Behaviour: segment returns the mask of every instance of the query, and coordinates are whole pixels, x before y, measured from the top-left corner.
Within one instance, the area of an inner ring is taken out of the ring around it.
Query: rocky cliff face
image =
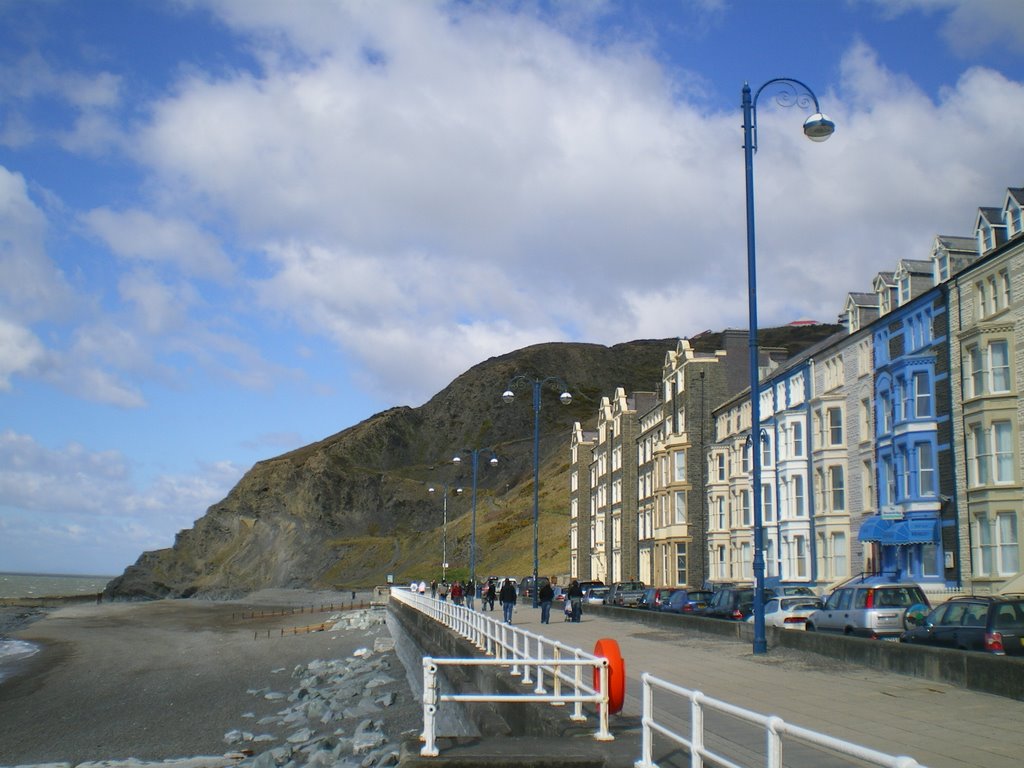
[[[424,576],[424,546],[439,552],[440,500],[425,493],[425,483],[451,479],[469,487],[469,476],[456,477],[449,460],[461,449],[493,447],[501,462],[480,479],[478,549],[493,553],[504,537],[533,524],[523,501],[532,491],[533,392],[528,386],[517,391],[517,402],[506,406],[500,398],[514,374],[558,376],[567,382],[575,398],[569,407],[559,405],[556,391],[545,391],[541,426],[544,476],[557,475],[554,486],[563,485],[569,427],[574,420],[593,421],[600,398],[621,385],[629,390],[656,390],[664,356],[675,340],[647,340],[607,347],[587,344],[543,344],[485,361],[463,374],[421,408],[395,407],[322,441],[254,465],[224,500],[212,506],[192,528],[179,533],[172,548],[145,553],[106,588],[107,596],[124,598],[235,594],[268,587],[350,587],[382,583],[389,573],[399,582]],[[562,521],[554,551],[546,551],[544,564],[559,572],[566,570],[567,512],[563,501],[554,512]],[[464,523],[466,499],[459,499],[459,508],[451,501],[450,553],[457,555],[466,551]]]

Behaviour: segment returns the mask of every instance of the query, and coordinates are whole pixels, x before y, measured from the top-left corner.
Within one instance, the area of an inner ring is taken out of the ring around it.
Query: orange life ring
[[[594,651],[595,656],[607,659],[608,663],[608,688],[609,712],[613,714],[618,713],[623,708],[625,693],[625,664],[616,640],[608,638],[602,638],[597,641]],[[600,669],[595,667],[593,671],[593,689],[600,691]]]

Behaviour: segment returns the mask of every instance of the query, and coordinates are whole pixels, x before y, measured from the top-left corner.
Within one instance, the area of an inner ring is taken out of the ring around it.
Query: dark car
[[[707,605],[713,594],[710,590],[692,590],[681,588],[673,591],[667,599],[663,599],[659,611],[672,613],[691,614],[703,610]]]
[[[534,580],[532,575],[527,575],[522,578],[519,583],[519,594],[521,598],[532,598],[533,592],[533,582]],[[538,579],[539,587],[542,587],[550,581],[548,577],[544,576],[539,576]]]
[[[973,596],[952,599],[936,608],[924,618],[922,624],[901,634],[900,642],[990,653],[997,655],[1024,656],[1024,597]]]
[[[727,587],[714,593],[707,606],[696,614],[704,617],[737,621],[743,621],[753,613],[754,595],[754,587]],[[766,600],[775,595],[771,590],[765,589],[764,594]]]
[[[661,607],[673,592],[673,588],[661,587],[649,587],[644,590],[636,606],[638,608],[658,611]]]
[[[636,607],[646,588],[643,582],[637,581],[628,581],[626,582],[617,582],[611,585],[609,592],[604,601],[606,605],[622,607]]]

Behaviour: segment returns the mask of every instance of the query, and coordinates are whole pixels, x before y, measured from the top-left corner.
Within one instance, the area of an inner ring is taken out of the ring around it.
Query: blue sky
[[[740,87],[787,75],[811,85],[838,130],[829,142],[813,145],[800,134],[804,114],[761,96],[756,176],[760,320],[765,326],[803,318],[834,321],[848,292],[869,290],[871,278],[903,257],[927,258],[934,234],[970,234],[977,207],[1000,204],[1006,188],[1024,183],[1024,5],[1015,0],[698,0],[670,2],[503,2],[193,0],[159,3],[142,0],[0,0],[0,570],[117,574],[145,550],[164,547],[225,494],[255,462],[326,437],[392,405],[419,405],[474,363],[535,343],[560,340],[605,343],[747,326]]]

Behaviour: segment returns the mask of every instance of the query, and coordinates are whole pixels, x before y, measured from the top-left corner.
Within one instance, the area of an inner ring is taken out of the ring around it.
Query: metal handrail
[[[391,593],[395,599],[435,619],[472,643],[489,658],[440,659],[432,657],[424,657],[424,730],[421,736],[423,757],[438,755],[435,730],[438,702],[493,702],[512,701],[549,703],[555,706],[574,705],[570,720],[585,721],[583,703],[595,704],[598,711],[598,728],[594,735],[595,740],[608,741],[615,739],[609,729],[609,671],[608,660],[495,619],[465,607],[395,587]],[[509,666],[511,675],[521,677],[522,685],[533,685],[532,692],[520,694],[469,693],[443,694],[438,692],[438,669],[442,666]],[[583,670],[587,667],[597,670],[599,683],[596,687],[586,684]],[[551,692],[546,688],[545,675],[551,680]]]
[[[724,756],[709,749],[704,740],[704,710],[712,709],[765,728],[767,740],[766,768],[782,768],[783,736],[816,746],[884,768],[924,768],[914,758],[907,756],[894,756],[788,723],[777,716],[766,716],[705,695],[699,691],[687,689],[657,678],[645,672],[642,676],[642,725],[641,758],[634,763],[634,768],[659,768],[653,757],[653,734],[657,733],[687,748],[690,754],[690,768],[702,768],[705,759],[727,768],[742,768]],[[689,738],[675,732],[656,720],[653,695],[655,688],[689,699],[691,733]]]

